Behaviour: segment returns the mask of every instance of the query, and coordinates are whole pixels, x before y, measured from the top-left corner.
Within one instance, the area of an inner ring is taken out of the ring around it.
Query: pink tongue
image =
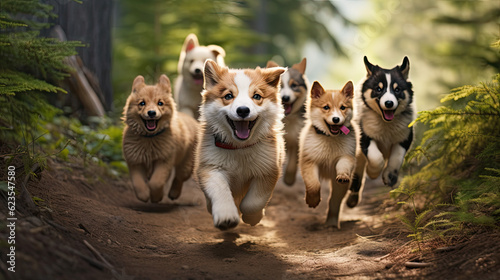
[[[234,121],[235,131],[237,137],[244,140],[248,138],[250,133],[249,124],[251,122],[247,121]]]
[[[156,129],[156,121],[154,120],[147,120],[146,122],[146,126],[148,130],[152,130]]]
[[[286,115],[290,114],[292,109],[292,105],[290,104],[284,104],[285,113]]]
[[[394,117],[394,111],[392,110],[385,110],[383,111],[385,119],[388,120],[392,120]]]
[[[343,125],[340,129],[346,136],[350,131],[347,127]]]
[[[194,79],[194,83],[197,85],[201,85],[203,83],[203,79]]]

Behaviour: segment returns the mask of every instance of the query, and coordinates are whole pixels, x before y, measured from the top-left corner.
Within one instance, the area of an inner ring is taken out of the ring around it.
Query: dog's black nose
[[[194,70],[195,74],[201,74],[202,71],[200,71],[202,70],[197,68]]]
[[[384,103],[386,108],[388,108],[388,109],[393,107],[394,106],[394,102],[389,100],[388,101],[384,101],[386,102]]]
[[[250,112],[250,109],[248,107],[242,106],[243,107],[238,107],[236,111],[239,117],[244,118],[248,116]]]
[[[282,96],[282,102],[286,102],[285,103],[290,101],[290,97],[288,96]]]
[[[152,110],[148,111],[148,116],[151,117],[155,117],[156,115],[156,111]]]
[[[338,117],[333,117],[332,120],[334,123],[339,123],[340,122],[340,118]]]

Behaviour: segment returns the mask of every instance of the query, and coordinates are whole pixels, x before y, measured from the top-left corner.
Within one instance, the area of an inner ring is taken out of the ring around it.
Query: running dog
[[[305,75],[306,63],[306,58],[303,58],[301,62],[292,66],[282,76],[281,88],[280,92],[281,98],[285,113],[285,118],[283,119],[285,130],[285,140],[287,161],[285,169],[284,182],[288,185],[292,186],[295,182],[297,170],[298,152],[298,141],[301,129],[304,125],[305,102],[306,100],[309,87],[309,83]],[[266,67],[280,67],[275,62],[269,61]]]
[[[224,66],[225,50],[221,47],[216,45],[200,46],[197,36],[194,34],[189,34],[186,38],[181,51],[178,66],[178,71],[179,75],[176,81],[174,95],[179,111],[186,113],[197,119],[199,115],[198,111],[201,103],[201,92],[203,89],[203,70],[204,64],[207,59],[211,59],[217,62],[219,65]]]
[[[347,201],[348,207],[355,207],[361,199],[361,195],[365,182],[365,174],[374,180],[381,175],[385,185],[392,187],[397,184],[399,172],[405,156],[413,140],[413,129],[407,126],[415,119],[416,110],[414,106],[412,84],[408,78],[410,66],[408,57],[404,57],[402,64],[391,69],[385,69],[370,63],[365,55],[364,62],[367,72],[367,77],[361,81],[360,91],[356,93],[356,108],[357,114],[353,122],[357,128],[359,143],[357,153],[357,165],[351,188],[351,193]]]
[[[224,230],[237,226],[240,220],[240,211],[244,222],[253,226],[260,222],[264,214],[264,209],[270,199],[279,177],[284,155],[283,124],[283,109],[279,97],[280,76],[287,69],[281,68],[235,70],[220,66],[212,60],[207,60],[204,69],[204,88],[200,110],[200,122],[201,126],[195,161],[195,178],[206,196],[208,211],[212,214],[215,227]]]
[[[194,163],[194,152],[198,122],[190,116],[176,111],[175,103],[172,97],[170,81],[166,75],[161,75],[158,84],[154,86],[146,85],[143,76],[137,76],[133,83],[132,90],[124,108],[123,154],[128,166],[136,196],[142,201],[160,202],[163,197],[163,189],[173,168],[175,167],[175,176],[168,195],[171,200],[178,198],[181,193],[183,183],[191,176]]]
[[[306,107],[306,123],[300,134],[299,164],[306,189],[306,203],[314,209],[320,202],[321,185],[319,180],[328,179],[331,188],[326,222],[327,226],[334,226],[340,229],[340,215],[342,202],[349,188],[355,166],[356,140],[355,132],[351,122],[353,115],[353,85],[351,81],[347,82],[341,90],[325,90],[316,80],[311,88]]]

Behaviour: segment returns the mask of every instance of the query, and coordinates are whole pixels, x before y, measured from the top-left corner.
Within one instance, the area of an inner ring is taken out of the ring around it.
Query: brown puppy
[[[318,82],[314,82],[311,88],[311,93],[308,97],[306,111],[306,123],[301,132],[299,143],[299,164],[306,189],[306,203],[311,207],[315,208],[320,203],[320,179],[328,179],[331,189],[326,224],[340,229],[340,220],[341,204],[349,187],[355,167],[356,135],[351,124],[353,113],[353,85],[350,80],[341,90],[325,90]]]
[[[147,202],[150,198],[152,202],[160,202],[163,197],[163,188],[168,179],[173,168],[175,167],[175,176],[168,197],[173,200],[179,197],[182,189],[182,184],[191,176],[194,162],[194,150],[198,125],[197,121],[191,117],[176,111],[174,102],[172,97],[170,79],[165,75],[161,75],[158,84],[154,86],[146,85],[142,76],[137,76],[133,82],[132,91],[127,100],[124,110],[123,153],[128,166],[134,189],[138,199]]]

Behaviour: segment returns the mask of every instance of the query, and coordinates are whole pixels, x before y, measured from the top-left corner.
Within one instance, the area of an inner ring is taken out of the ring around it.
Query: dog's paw
[[[325,223],[325,226],[331,227],[335,227],[339,229],[340,229],[340,222],[339,217],[338,217],[330,216],[332,217],[327,217],[327,219]]]
[[[310,192],[306,192],[306,199],[305,197],[306,202],[310,208],[314,208],[317,207],[321,200],[320,193],[318,192],[313,192],[315,193]]]
[[[240,219],[238,211],[236,207],[233,202],[233,205],[220,205],[214,204],[212,207],[212,211],[214,226],[221,230],[225,230],[236,227],[239,223]]]
[[[215,217],[214,215],[214,226],[221,230],[227,230],[236,227],[239,223],[239,216],[235,217],[234,216],[232,217],[226,216],[228,217]]]
[[[341,184],[345,184],[350,182],[350,176],[347,174],[340,174],[336,177],[336,181]]]
[[[287,172],[286,172],[284,177],[284,181],[286,185],[291,186],[295,183],[296,178],[296,174],[295,173]]]
[[[134,189],[136,197],[140,200],[144,202],[148,202],[148,201],[150,197],[150,191],[148,187],[147,189],[147,186],[142,187],[134,185]]]
[[[163,198],[163,188],[159,188],[155,189],[151,189],[150,198],[152,203],[156,203],[160,202]]]
[[[359,194],[358,192],[354,193],[355,192],[351,193],[350,193],[346,201],[346,204],[349,208],[353,208],[358,205],[359,201]]]
[[[370,160],[369,158],[368,161],[366,168],[366,173],[371,179],[375,179],[378,178],[384,168],[385,162],[382,156],[380,157],[376,157]]]
[[[263,217],[264,210],[261,211],[254,214],[243,214],[242,217],[243,222],[244,222],[251,225],[252,226],[254,226],[260,222]]]
[[[179,188],[171,188],[168,194],[168,196],[171,200],[175,200],[179,197],[181,193],[181,189]]]
[[[389,170],[385,170],[383,176],[383,180],[384,184],[390,187],[393,187],[398,181],[398,170],[395,169],[390,171]]]
[[[149,198],[150,198],[150,194],[149,190],[142,190],[134,189],[135,191],[136,197],[140,200],[144,202],[148,202]]]

